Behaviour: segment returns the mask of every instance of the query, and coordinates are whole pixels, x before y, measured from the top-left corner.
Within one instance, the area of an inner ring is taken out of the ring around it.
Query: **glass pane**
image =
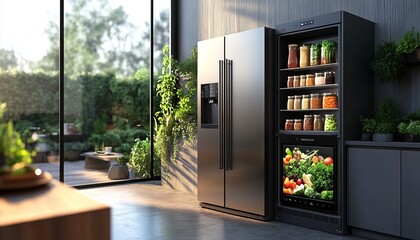
[[[65,37],[64,41],[65,53],[65,123],[64,127],[65,137],[65,172],[64,181],[71,185],[80,185],[122,180],[129,178],[150,178],[150,163],[147,151],[149,147],[147,138],[149,134],[149,103],[150,1],[86,0],[65,0]],[[130,154],[133,146],[135,150],[130,159]],[[130,169],[129,175],[127,164],[117,164],[127,162]],[[108,147],[113,148],[108,153]]]
[[[59,1],[51,0],[38,1],[22,0],[7,1],[0,0],[0,102],[6,103],[7,107],[3,120],[0,120],[2,126],[7,121],[13,122],[15,130],[19,132],[25,147],[29,152],[33,151],[32,162],[33,166],[51,173],[55,179],[59,178],[58,144],[56,143],[59,126],[58,121],[59,77],[58,73],[59,39],[58,29],[59,21]],[[0,134],[0,138],[10,143],[10,138],[6,139],[6,134]],[[0,155],[6,151],[5,149],[0,149]],[[8,162],[15,160],[9,158]]]

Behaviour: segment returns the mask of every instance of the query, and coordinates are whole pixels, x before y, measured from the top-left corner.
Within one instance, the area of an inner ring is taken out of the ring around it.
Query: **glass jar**
[[[306,75],[300,75],[300,86],[302,87],[306,86]]]
[[[325,77],[324,75],[326,74],[322,73],[315,73],[315,85],[325,85]]]
[[[285,126],[285,130],[294,130],[294,120],[292,119],[286,119]]]
[[[288,45],[289,50],[288,61],[288,68],[296,68],[298,65],[297,49],[298,45],[296,44],[292,44]]]
[[[293,86],[294,77],[292,76],[288,76],[287,85],[288,88],[294,87]]]
[[[314,86],[315,84],[315,75],[313,74],[307,74],[306,77],[306,84],[304,85],[309,86]]]
[[[294,76],[293,86],[296,87],[300,87],[300,77],[298,76]]]
[[[326,114],[325,117],[324,131],[337,131],[337,122],[336,118],[334,114]]]
[[[294,122],[294,130],[300,131],[301,129],[302,131],[302,120],[300,119],[295,119]]]
[[[322,108],[322,99],[320,95],[321,94],[315,93],[317,94],[310,94],[310,109],[318,109]]]
[[[314,115],[314,131],[323,131],[324,129],[324,123],[322,117],[321,119],[321,115]]]
[[[312,131],[314,126],[314,120],[313,115],[304,115],[304,119],[303,130],[308,131]]]
[[[318,44],[312,44],[310,50],[310,64],[311,66],[320,65],[320,45]]]
[[[305,110],[310,108],[310,95],[302,95],[302,105],[301,109]]]
[[[298,95],[294,96],[294,109],[297,110],[301,109],[302,105],[302,97],[301,95]]]
[[[325,109],[333,108],[337,108],[338,104],[337,103],[338,99],[337,98],[337,94],[335,93],[324,93],[323,96],[322,107]]]
[[[299,66],[301,67],[305,67],[309,66],[309,56],[310,58],[309,51],[309,47],[306,45],[302,45],[300,48],[300,57]]]
[[[294,108],[294,96],[288,96],[287,106],[287,110],[293,110]]]
[[[325,84],[334,84],[335,82],[335,72],[325,72]]]

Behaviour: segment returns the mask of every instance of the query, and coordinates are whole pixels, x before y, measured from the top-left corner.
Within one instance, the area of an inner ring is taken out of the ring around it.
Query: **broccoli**
[[[333,198],[333,190],[325,190],[321,192],[321,199],[326,200],[332,200]]]

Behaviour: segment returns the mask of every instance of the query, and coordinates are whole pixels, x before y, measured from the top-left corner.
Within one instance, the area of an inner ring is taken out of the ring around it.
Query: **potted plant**
[[[329,40],[323,40],[321,43],[321,64],[327,64],[336,62],[336,57],[337,43],[333,41]]]
[[[129,170],[127,165],[128,159],[128,157],[124,156],[120,158],[117,158],[117,163],[112,165],[109,170],[108,173],[108,178],[113,180],[124,179],[128,179],[129,177]]]
[[[32,177],[36,177],[34,168],[30,166],[32,159],[32,154],[28,151],[27,151],[19,133],[15,130],[11,121],[7,122],[0,122],[0,178],[7,178],[14,177],[22,176],[22,177],[26,176],[32,179]],[[6,103],[0,103],[0,120],[3,119],[3,114],[6,107]],[[0,183],[2,180],[0,179]]]
[[[387,98],[382,101],[380,105],[378,115],[377,113],[376,120],[375,131],[373,135],[373,141],[378,141],[382,142],[393,141],[394,136],[394,132],[396,132],[396,122],[395,120],[397,116],[397,113],[392,101],[391,98]]]
[[[375,53],[374,59],[371,63],[370,67],[372,71],[378,74],[380,81],[384,83],[386,82],[390,82],[394,80],[399,80],[403,70],[405,66],[404,64],[402,55],[397,51],[397,45],[393,40],[388,42],[382,42],[378,47]]]
[[[365,118],[361,117],[362,129],[361,140],[364,141],[368,141],[372,140],[372,135],[375,131],[376,124],[376,120],[373,118]]]
[[[413,29],[405,33],[398,43],[396,49],[397,53],[406,55],[406,59],[407,61],[414,60],[420,60],[420,33],[415,31]],[[414,53],[415,51],[415,55],[410,53]]]
[[[404,140],[408,142],[419,142],[420,140],[420,120],[410,120],[410,122],[403,122],[399,123],[398,128],[398,132],[404,135]]]

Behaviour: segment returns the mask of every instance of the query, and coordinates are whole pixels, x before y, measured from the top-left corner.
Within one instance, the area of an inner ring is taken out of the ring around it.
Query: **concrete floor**
[[[208,240],[238,239],[242,240],[251,239],[264,239],[311,240],[318,239],[326,240],[333,239],[346,239],[351,240],[362,239],[351,236],[342,237],[318,231],[274,221],[264,222],[234,216],[201,208],[195,196],[181,191],[171,189],[165,186],[161,186],[159,182],[129,184],[80,190],[84,194],[111,206],[111,231],[113,240],[128,240],[132,239],[153,240],[203,239]]]

